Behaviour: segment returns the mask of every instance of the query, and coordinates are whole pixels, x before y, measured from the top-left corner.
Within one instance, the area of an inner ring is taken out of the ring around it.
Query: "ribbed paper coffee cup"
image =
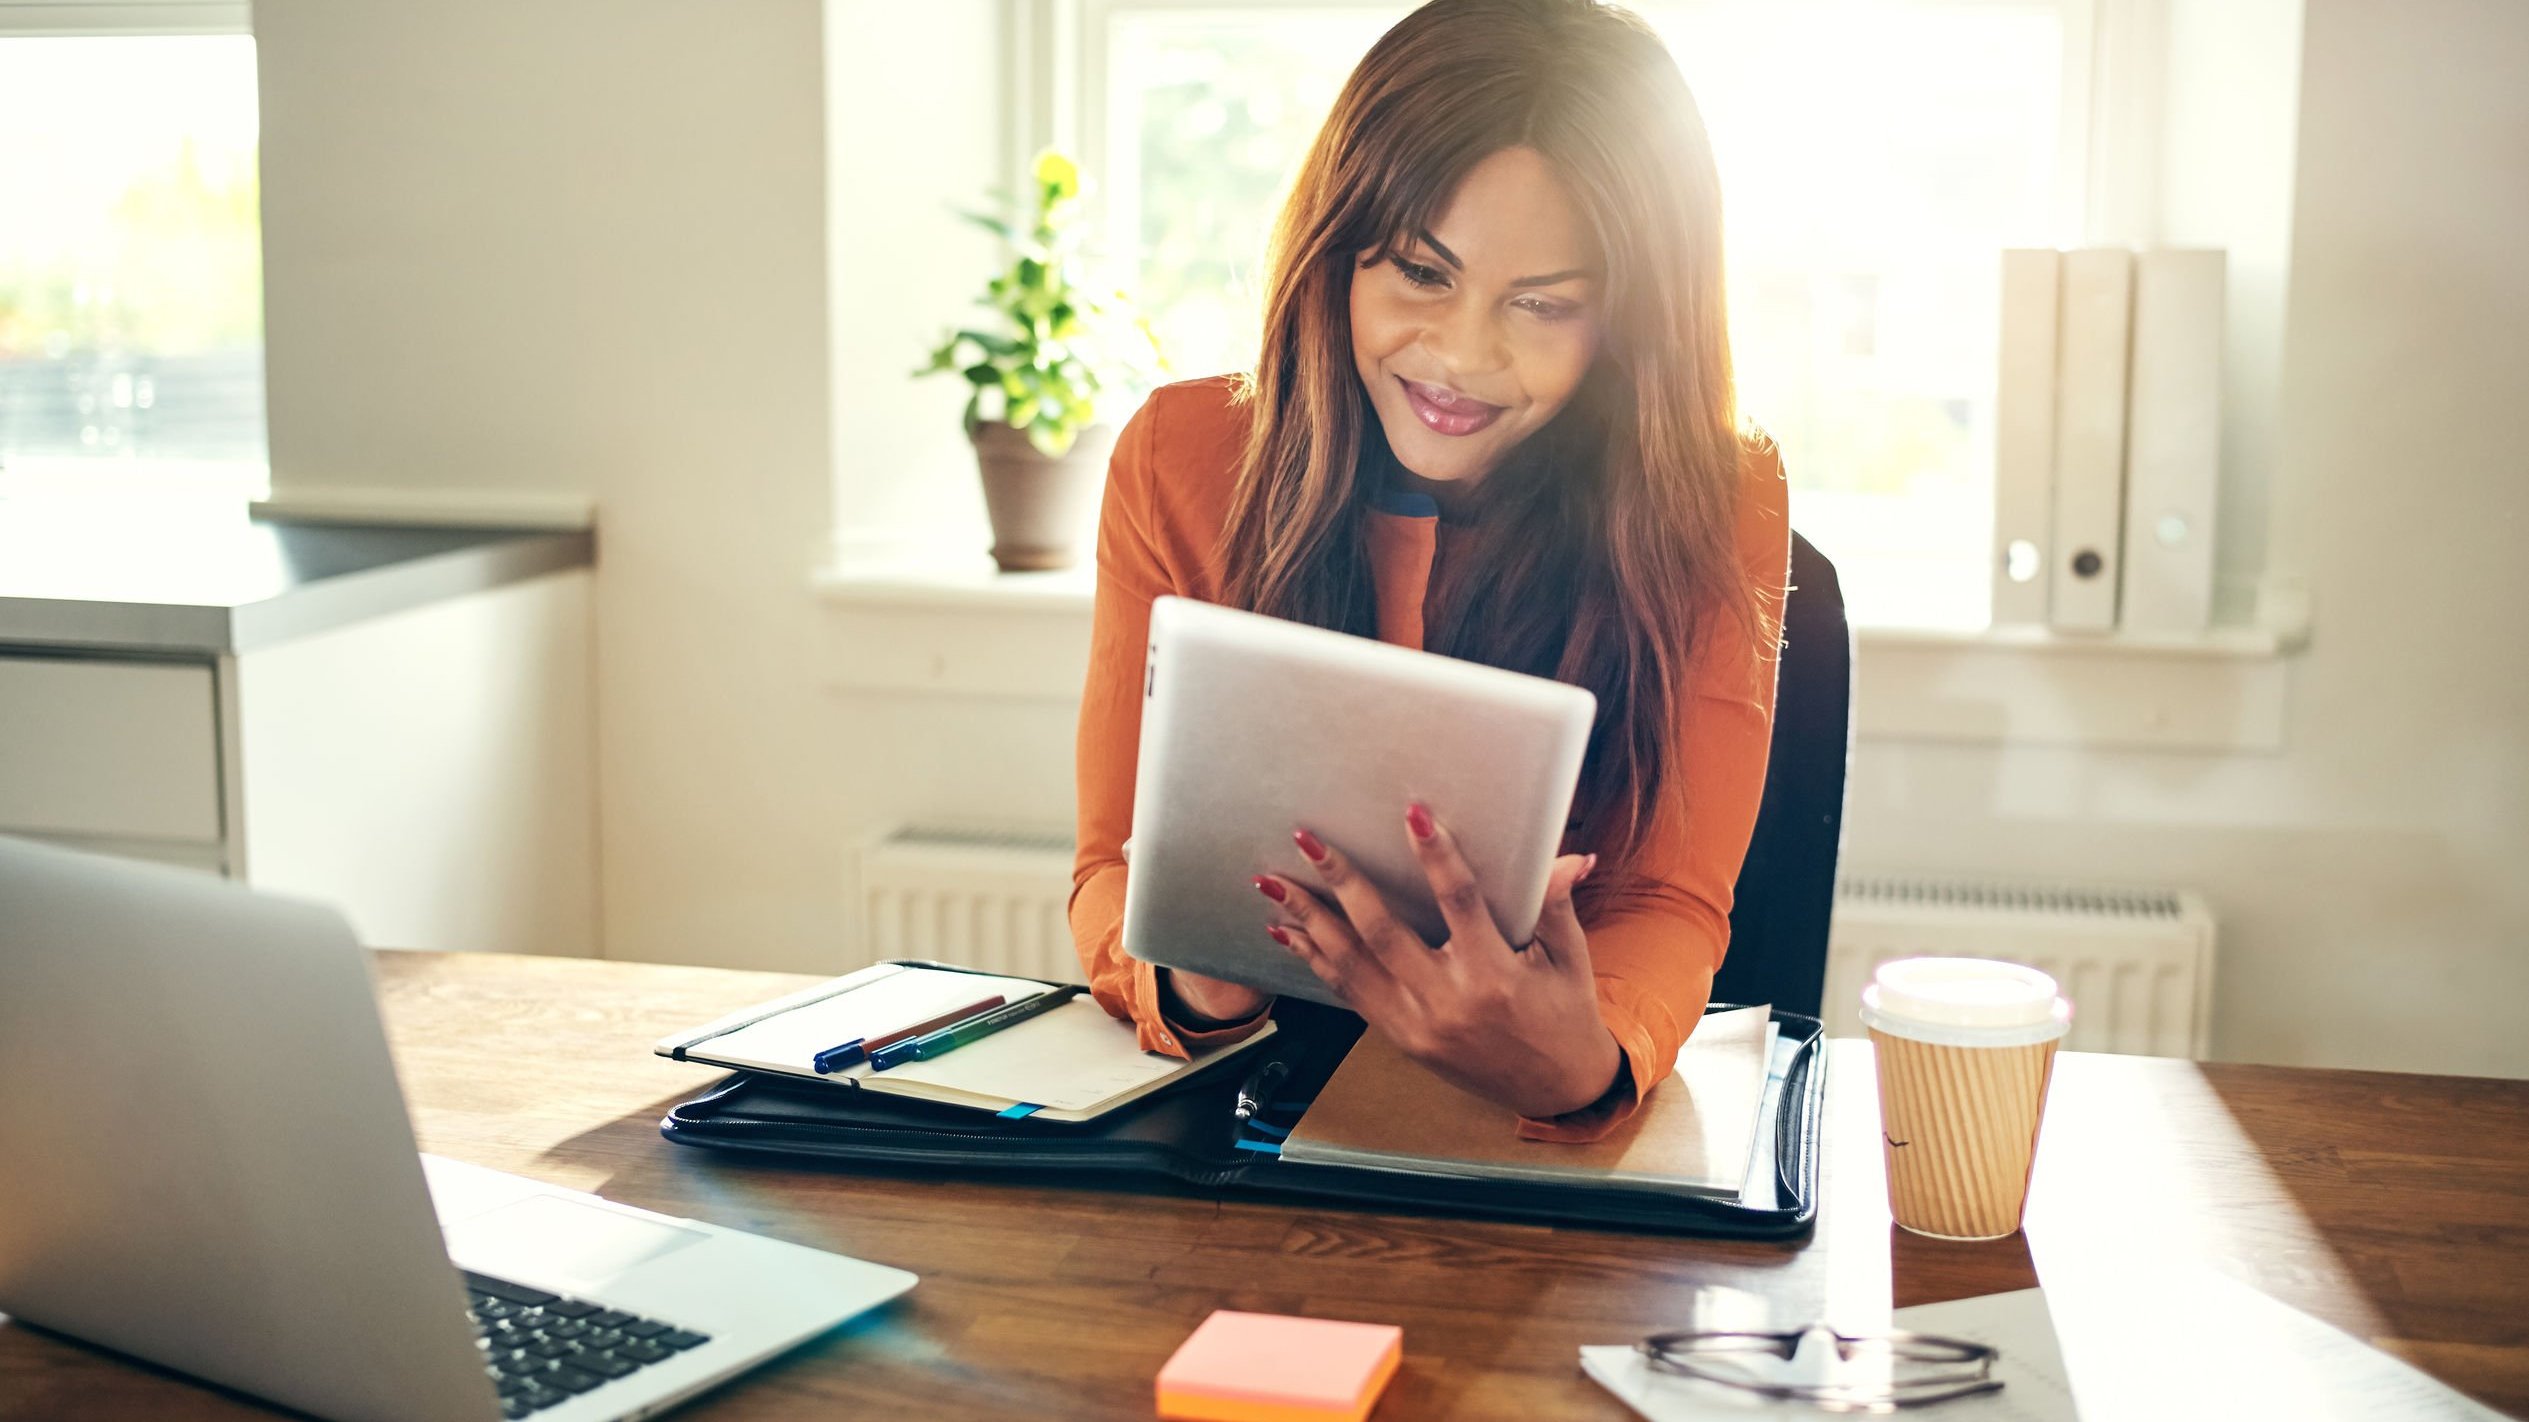
[[[2019,1229],[2055,1052],[2070,1023],[2071,1007],[2049,975],[2021,965],[1982,959],[1918,958],[1884,964],[1864,990],[1861,1015],[1875,1045],[1890,1206],[1895,1223],[1911,1231],[1939,1238],[1977,1240],[2004,1237]]]

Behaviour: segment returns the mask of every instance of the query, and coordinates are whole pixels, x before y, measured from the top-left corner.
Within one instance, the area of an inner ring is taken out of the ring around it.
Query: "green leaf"
[[[957,215],[965,221],[983,229],[1004,241],[1017,241],[1018,237],[1014,226],[1007,220],[990,214],[969,210],[959,210]]]
[[[1157,337],[1124,292],[1111,293],[1091,276],[1099,249],[1085,221],[1084,177],[1070,156],[1048,149],[1031,163],[1032,190],[1021,200],[997,191],[990,195],[1008,216],[981,210],[953,210],[958,219],[1002,239],[1006,265],[988,274],[977,303],[992,315],[945,335],[917,374],[957,373],[972,387],[966,417],[970,425],[992,419],[1026,431],[1039,447],[1056,454],[1069,448],[1081,429],[1094,422],[1103,392],[1145,388],[1152,368],[1167,369]]]
[[[1027,432],[1032,445],[1049,458],[1058,458],[1068,452],[1076,437],[1075,432],[1058,426],[1049,426],[1041,422],[1029,427]]]

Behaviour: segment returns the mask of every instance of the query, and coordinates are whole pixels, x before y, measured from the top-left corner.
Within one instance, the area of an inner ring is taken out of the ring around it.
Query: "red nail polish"
[[[1285,888],[1275,879],[1257,875],[1252,881],[1257,890],[1270,900],[1276,903],[1284,902],[1287,894]]]
[[[1294,831],[1293,838],[1297,848],[1313,863],[1321,863],[1326,859],[1328,852],[1326,846],[1307,829],[1301,828]]]
[[[1406,813],[1406,819],[1410,832],[1419,840],[1429,841],[1436,833],[1436,825],[1427,808],[1418,802],[1410,804]]]
[[[1291,945],[1291,938],[1287,931],[1279,925],[1268,925],[1266,931],[1273,941],[1288,949]]]

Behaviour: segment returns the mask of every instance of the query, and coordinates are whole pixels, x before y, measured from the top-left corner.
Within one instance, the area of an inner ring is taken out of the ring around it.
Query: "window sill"
[[[915,557],[903,555],[842,555],[815,574],[814,585],[823,601],[850,608],[938,612],[964,611],[1087,614],[1093,605],[1094,569],[1087,561],[1068,570],[1004,573],[982,552]]]
[[[1863,626],[1856,635],[1864,651],[1915,652],[1983,650],[2038,657],[2130,659],[2184,658],[2193,659],[2272,660],[2299,650],[2306,643],[2307,628],[2288,629],[2249,625],[2215,626],[2199,633],[2137,633],[2079,634],[2032,626],[2009,626],[1969,629]]]
[[[1854,732],[1867,741],[2271,755],[2284,747],[2288,659],[2307,643],[2305,627],[2222,626],[2194,634],[2071,634],[2031,626],[1957,631],[1865,627],[1858,631]]]
[[[2283,748],[2285,665],[2306,642],[2306,630],[2230,625],[2191,635],[2123,633],[2086,636],[2024,627],[1956,630],[1865,626],[1857,630],[1855,735],[1874,741],[2270,754]],[[1070,701],[1076,698],[1085,672],[1094,577],[1088,566],[1050,573],[1002,573],[979,553],[952,558],[842,555],[815,576],[815,590],[827,607],[827,683],[839,689]]]

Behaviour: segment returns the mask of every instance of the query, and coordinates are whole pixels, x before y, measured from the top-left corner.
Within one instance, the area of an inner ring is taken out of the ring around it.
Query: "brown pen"
[[[1006,994],[996,994],[875,1038],[853,1040],[815,1054],[811,1064],[819,1074],[829,1074],[875,1054],[881,1048],[950,1026],[981,1013],[1003,1006],[1007,1000]]]

